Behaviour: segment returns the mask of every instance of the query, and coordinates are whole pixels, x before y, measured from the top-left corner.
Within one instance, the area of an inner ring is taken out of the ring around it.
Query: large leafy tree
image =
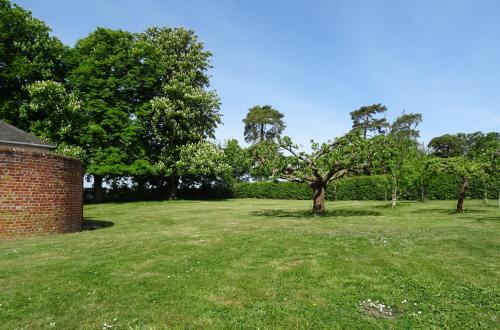
[[[384,133],[389,126],[388,121],[384,118],[378,118],[377,116],[385,113],[387,110],[386,106],[379,104],[375,104],[368,106],[364,106],[350,113],[353,124],[353,129],[361,129],[364,138],[367,138],[368,133],[380,134]]]
[[[478,160],[486,157],[499,148],[500,144],[500,133],[496,132],[490,132],[486,133],[480,132],[474,132],[472,133],[468,133],[446,134],[435,137],[430,141],[428,145],[434,155],[443,158],[464,156],[465,157]]]
[[[435,157],[429,161],[429,169],[435,173],[446,173],[454,175],[460,179],[461,183],[458,191],[456,211],[460,213],[464,213],[464,202],[469,185],[472,180],[484,180],[486,164],[468,159],[464,157],[445,158],[445,159]]]
[[[402,180],[406,173],[410,159],[417,158],[418,154],[417,148],[418,144],[416,139],[420,136],[417,127],[422,120],[421,114],[407,114],[403,113],[402,115],[396,118],[390,126],[389,132],[385,135],[377,135],[371,140],[373,148],[372,153],[374,155],[372,159],[373,170],[377,171],[381,171],[389,174],[391,178],[391,185],[392,191],[391,204],[393,208],[396,207],[400,185]]]
[[[158,179],[159,185],[163,182],[162,178],[167,177],[168,197],[175,198],[181,172],[176,164],[180,158],[180,153],[184,145],[195,144],[214,137],[215,127],[221,122],[219,110],[220,102],[216,92],[208,89],[209,81],[207,71],[210,67],[210,52],[204,50],[203,45],[192,31],[180,28],[176,29],[153,27],[138,35],[135,50],[139,57],[141,64],[141,84],[138,90],[144,90],[142,94],[152,98],[150,102],[142,107],[138,115],[141,133],[145,140],[150,168],[150,173]]]
[[[138,84],[137,67],[141,64],[139,58],[133,54],[134,35],[124,31],[99,28],[86,37],[78,41],[73,49],[72,56],[73,67],[69,76],[70,83],[82,103],[83,121],[82,133],[79,140],[87,155],[86,171],[94,177],[94,199],[99,202],[102,197],[102,185],[103,179],[132,173],[134,165],[142,150],[138,142],[137,109],[139,101],[136,96],[136,89]]]
[[[62,82],[66,72],[65,57],[67,49],[58,39],[49,35],[50,29],[45,23],[33,17],[30,12],[6,0],[0,0],[0,118],[1,118],[22,129],[28,129],[30,124],[20,116],[19,110],[23,104],[27,102],[29,96],[26,86],[37,81],[50,79]]]
[[[443,158],[462,156],[464,152],[465,146],[465,142],[463,138],[457,135],[446,134],[433,138],[428,144],[428,146],[431,150],[433,155]]]
[[[494,190],[500,188],[494,186],[493,182],[499,182],[498,178],[499,176],[496,167],[497,155],[500,154],[500,133],[496,132],[490,132],[486,133],[480,132],[475,132],[471,133],[467,133],[447,134],[433,138],[429,143],[429,147],[434,155],[441,158],[464,157],[470,160],[487,164],[485,175],[481,177],[482,182],[484,189],[484,199],[487,204],[488,201],[488,191]],[[500,195],[499,202],[500,204]]]
[[[279,141],[278,145],[271,143],[261,143],[255,150],[260,175],[266,175],[274,179],[282,179],[290,181],[305,182],[313,189],[313,203],[312,212],[322,214],[325,210],[325,197],[328,184],[345,176],[350,173],[357,172],[365,166],[366,140],[362,138],[358,129],[329,142],[320,144],[312,142],[310,153],[299,150],[299,146],[294,144],[289,137],[285,137]]]
[[[260,143],[264,141],[272,141],[278,139],[286,126],[283,120],[284,116],[282,113],[268,105],[262,106],[255,106],[250,109],[249,110],[246,116],[243,120],[245,141],[251,143]]]

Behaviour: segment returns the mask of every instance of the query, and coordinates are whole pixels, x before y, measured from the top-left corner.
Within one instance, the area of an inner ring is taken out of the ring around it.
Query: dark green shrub
[[[273,199],[292,199],[307,200],[312,198],[312,191],[307,184],[303,183],[287,182],[255,182],[253,183],[246,182],[242,183],[237,183],[233,185],[233,197],[238,198],[250,198]]]
[[[390,177],[383,175],[374,175],[370,176],[362,176],[346,177],[334,182],[327,187],[326,196],[327,200],[387,200],[391,198],[391,194]],[[306,183],[283,182],[256,182],[252,183],[247,182],[234,184],[232,190],[232,197],[237,198],[287,199],[307,200],[312,198],[312,191]],[[452,200],[456,198],[460,181],[454,176],[447,174],[433,175],[424,186],[424,195],[426,199],[442,199]],[[403,183],[399,188],[399,199],[404,200],[418,200],[421,196],[421,186],[416,186],[406,185]],[[484,196],[484,185],[482,181],[470,181],[470,185],[467,195],[468,198],[482,199]],[[486,181],[487,190],[489,198],[498,198],[498,191],[500,184],[491,178]]]
[[[362,176],[358,177],[348,177],[337,181],[327,187],[326,198],[330,200],[384,200],[389,192],[387,177],[383,176]],[[250,183],[246,182],[244,183],[236,183],[233,187],[233,197],[238,198],[286,199],[291,199],[308,200],[312,198],[313,193],[309,186],[305,183],[285,182],[258,182]]]
[[[343,178],[335,182],[328,187],[327,194],[327,199],[338,200],[385,200],[390,197],[390,189],[388,177],[381,175],[374,175],[372,176],[360,176]]]

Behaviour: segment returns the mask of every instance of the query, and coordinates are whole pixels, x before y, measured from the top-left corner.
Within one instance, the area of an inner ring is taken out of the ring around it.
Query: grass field
[[[466,214],[454,214],[454,201],[401,203],[396,210],[388,209],[383,202],[327,202],[328,213],[325,217],[310,216],[310,201],[242,200],[222,201],[185,201],[90,205],[85,207],[86,226],[104,227],[73,234],[46,236],[0,242],[0,327],[6,329],[24,328],[89,329],[238,328],[256,329],[283,328],[361,328],[500,328],[500,210],[492,206],[483,206],[480,201],[466,201]]]

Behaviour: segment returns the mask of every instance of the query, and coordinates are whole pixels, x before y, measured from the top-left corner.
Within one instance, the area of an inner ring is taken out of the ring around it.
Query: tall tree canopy
[[[28,92],[24,87],[36,81],[51,79],[57,81],[63,81],[66,70],[66,66],[64,60],[67,49],[58,39],[49,35],[50,29],[45,23],[33,17],[29,11],[23,9],[7,0],[0,0],[0,118],[22,129],[29,129],[29,123],[19,118],[19,109],[28,99]]]
[[[464,154],[465,142],[460,136],[456,135],[448,134],[444,134],[444,135],[432,138],[428,145],[434,155],[443,158],[462,156]]]
[[[265,105],[263,106],[255,106],[251,108],[243,120],[245,141],[251,143],[259,143],[265,141],[271,141],[277,139],[282,133],[286,126],[283,120],[284,116],[282,113],[274,109],[269,105]]]
[[[132,172],[132,166],[141,150],[138,143],[136,115],[138,103],[135,94],[138,77],[133,74],[141,62],[132,53],[134,38],[132,34],[124,31],[99,28],[77,42],[72,54],[73,67],[69,76],[69,80],[76,94],[82,102],[83,122],[82,134],[79,139],[88,157],[86,161],[86,172],[94,176],[95,194],[96,201],[100,201],[102,177],[124,175]]]
[[[443,158],[464,156],[473,159],[482,159],[490,157],[493,154],[500,148],[500,133],[496,132],[482,133],[484,132],[474,132],[472,133],[468,133],[446,134],[433,138],[428,145],[434,155]]]
[[[374,104],[369,106],[364,106],[350,113],[353,124],[353,129],[361,129],[364,138],[368,137],[368,133],[382,134],[390,126],[385,118],[376,118],[377,115],[383,114],[388,110],[385,106],[381,104]]]
[[[148,157],[151,167],[151,173],[161,177],[168,177],[169,197],[175,198],[179,177],[182,173],[176,165],[180,157],[180,153],[183,146],[200,142],[208,138],[213,138],[216,126],[221,122],[221,117],[219,112],[220,102],[216,92],[208,89],[209,81],[207,70],[211,67],[210,62],[211,53],[205,50],[193,31],[182,29],[161,28],[153,27],[138,35],[137,52],[140,56],[140,62],[144,65],[142,78],[150,85],[144,86],[146,93],[154,98],[140,110],[139,117],[141,133],[145,138]]]

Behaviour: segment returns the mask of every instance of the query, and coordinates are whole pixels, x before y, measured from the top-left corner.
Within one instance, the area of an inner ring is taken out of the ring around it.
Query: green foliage
[[[215,177],[226,176],[231,172],[231,167],[227,164],[224,151],[213,144],[208,142],[199,142],[197,143],[184,145],[181,149],[179,160],[176,163],[177,171],[180,175],[203,176]]]
[[[451,134],[447,134],[433,138],[428,145],[434,155],[443,158],[464,156],[471,159],[483,161],[489,161],[494,154],[500,149],[500,133],[496,132],[483,133],[483,132],[468,133],[470,134],[463,133]]]
[[[327,186],[326,191],[326,198],[329,200],[385,200],[390,194],[390,188],[387,176],[377,175],[367,176],[344,177]],[[233,196],[236,198],[251,198],[274,199],[289,199],[306,200],[312,198],[313,192],[307,184],[296,182],[259,182],[249,183],[245,182],[243,183],[237,183],[233,185]]]
[[[389,175],[371,175],[369,176],[351,176],[340,179],[329,185],[326,190],[326,199],[331,200],[389,200],[391,196],[391,180]],[[312,191],[307,184],[294,182],[244,182],[234,184],[232,190],[232,196],[236,198],[284,199],[292,199],[303,200],[312,198]],[[451,200],[456,199],[461,180],[452,174],[441,173],[431,175],[424,185],[424,198],[432,200]],[[405,181],[400,185],[400,200],[421,200],[421,185]],[[468,198],[480,199],[484,197],[484,187],[481,181],[472,181],[468,190]],[[497,198],[499,192],[500,180],[491,176],[486,179],[489,198]]]
[[[460,156],[464,155],[465,140],[464,142],[459,135],[446,134],[433,138],[428,144],[428,146],[431,150],[434,155],[440,157],[444,158]]]
[[[27,129],[29,132],[58,145],[62,143],[71,144],[76,144],[78,141],[81,118],[80,114],[81,108],[81,104],[74,94],[67,92],[63,84],[53,81],[48,80],[44,81],[37,81],[25,87],[28,93],[29,102],[24,104],[20,110],[20,119],[29,125]]]
[[[233,184],[233,196],[236,198],[248,198],[271,199],[288,199],[307,200],[312,199],[313,193],[310,187],[306,183],[290,182],[244,182],[240,183]]]
[[[425,190],[426,198],[433,200],[452,200],[457,198],[458,190],[459,186],[461,182],[460,178],[452,174],[446,173],[439,173],[441,174],[430,175]],[[471,192],[469,190],[469,195]]]
[[[395,207],[401,187],[403,181],[409,174],[414,175],[418,174],[422,175],[421,171],[416,171],[417,167],[412,165],[419,161],[420,156],[417,147],[417,139],[419,135],[417,127],[421,120],[421,114],[403,114],[396,118],[394,122],[390,125],[390,132],[386,135],[378,135],[369,140],[370,146],[370,153],[371,169],[373,173],[387,174],[391,176],[392,202],[392,206]]]
[[[192,86],[187,82],[173,80],[164,86],[164,96],[154,98],[151,102],[151,134],[155,149],[159,153],[151,155],[157,159],[156,163],[161,164],[164,169],[161,173],[169,175],[175,171],[174,164],[178,159],[182,147],[186,145],[200,142],[209,137],[213,137],[215,127],[220,122],[219,107],[220,103],[215,91],[206,91],[201,88]]]
[[[33,17],[30,12],[6,0],[0,0],[0,118],[22,129],[28,129],[30,125],[27,121],[20,118],[19,110],[24,103],[28,101],[28,93],[25,87],[37,81],[48,80],[63,81],[67,67],[65,61],[66,47],[55,37],[50,36],[50,28],[43,22]]]
[[[151,165],[150,169],[153,174],[157,175],[178,176],[176,163],[179,159],[182,147],[189,144],[195,144],[209,138],[213,138],[216,126],[221,122],[219,110],[220,102],[216,92],[212,90],[207,90],[209,79],[206,71],[210,68],[210,52],[203,49],[203,45],[197,38],[193,31],[180,28],[176,29],[152,27],[137,35],[137,42],[134,48],[139,57],[142,65],[141,72],[141,81],[145,82],[144,90],[142,94],[151,96],[151,100],[141,110],[138,114],[141,135],[145,138],[146,152]]]
[[[350,172],[354,172],[365,166],[366,150],[367,146],[358,131],[353,131],[332,141],[320,144],[312,141],[311,146],[312,151],[308,153],[299,150],[299,146],[293,143],[290,137],[286,136],[279,140],[279,144],[269,143],[262,143],[256,146],[254,153],[257,160],[257,167],[262,174],[275,180],[280,179],[292,181],[312,183],[318,183],[325,185],[346,175]],[[281,153],[281,150],[289,154],[288,156]]]
[[[140,64],[131,54],[134,38],[132,34],[124,31],[99,28],[86,37],[78,41],[72,51],[73,61],[73,68],[69,77],[70,82],[82,104],[83,120],[82,135],[80,139],[80,145],[85,151],[88,157],[86,172],[90,174],[103,175],[122,175],[131,173],[131,166],[140,153],[138,131],[135,118],[136,108],[133,90],[138,78],[132,75],[133,68]]]
[[[380,114],[384,114],[387,110],[386,106],[379,104],[374,104],[369,106],[364,106],[350,113],[351,119],[353,122],[353,129],[359,129],[363,132],[363,136],[366,138],[369,132],[377,134],[383,134],[389,126],[388,121],[384,118],[376,118],[375,116]]]
[[[255,106],[251,108],[243,120],[245,141],[255,143],[260,143],[264,141],[273,141],[279,138],[286,126],[283,120],[284,115],[279,111],[274,109],[269,105],[262,106]]]
[[[64,143],[60,143],[57,147],[55,151],[60,154],[70,157],[76,158],[84,162],[86,161],[87,157],[85,150],[84,149],[78,146],[74,145],[69,145]]]
[[[396,118],[391,125],[389,134],[395,137],[398,141],[409,140],[415,141],[419,136],[419,132],[417,128],[422,121],[422,115],[419,113],[404,113]]]
[[[229,139],[226,143],[223,149],[224,150],[225,158],[227,163],[231,169],[231,173],[230,173],[232,180],[240,181],[245,180],[249,176],[253,161],[249,150],[241,147],[236,139]]]
[[[390,198],[390,182],[389,177],[382,175],[373,175],[369,176],[362,176],[346,177],[339,180],[327,188],[327,198],[334,200],[386,200]]]
[[[481,180],[485,177],[486,173],[485,172],[486,164],[470,160],[466,158],[462,157],[455,157],[451,158],[431,158],[428,165],[431,173],[445,173],[453,175],[457,177],[458,179],[463,180],[465,179],[470,181],[477,180]]]

